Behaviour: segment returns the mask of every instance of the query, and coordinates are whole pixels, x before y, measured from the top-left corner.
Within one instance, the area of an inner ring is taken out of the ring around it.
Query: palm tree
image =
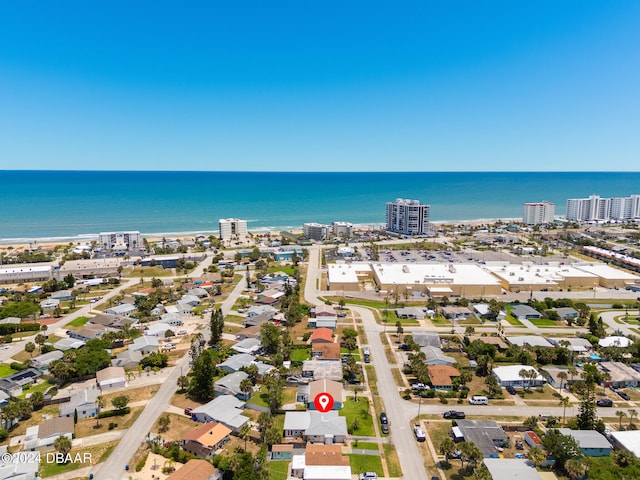
[[[244,378],[240,383],[239,387],[242,393],[248,398],[249,393],[253,390],[253,384],[249,378]]]
[[[633,419],[633,418],[638,416],[638,411],[634,409],[629,409],[627,412],[630,419],[629,422],[629,426],[631,426]]]
[[[573,365],[571,365],[568,370],[568,372],[570,376],[570,381],[572,382],[574,377],[578,374],[578,372],[577,368]]]
[[[445,456],[445,462],[449,465],[449,457],[455,453],[457,449],[455,442],[451,438],[447,436],[442,442],[440,446],[439,453]]]
[[[521,379],[522,379],[523,388],[527,388],[528,387],[528,383],[527,381],[527,386],[525,386],[524,380],[529,378],[529,372],[528,370],[523,368],[523,369],[520,370],[518,374]]]
[[[601,374],[602,378],[603,390],[603,394],[606,395],[606,387],[607,381],[610,381],[611,379],[612,378],[610,373],[608,372],[604,372]]]
[[[546,455],[543,449],[539,447],[533,447],[529,449],[527,455],[528,459],[536,466],[541,465],[546,459]]]
[[[249,437],[250,432],[251,428],[249,424],[247,423],[246,423],[240,428],[239,433],[239,438],[243,439],[244,441],[244,449],[246,452],[246,448],[247,440]]]
[[[106,403],[105,398],[101,395],[96,398],[96,404],[98,407],[99,412],[101,410],[105,407]],[[96,415],[96,428],[100,427],[99,426],[99,418],[97,414]]]
[[[560,400],[560,404],[563,408],[563,424],[565,423],[566,415],[566,409],[568,405],[569,407],[570,402],[569,397],[562,396]]]
[[[562,392],[564,384],[565,384],[568,377],[568,376],[567,372],[562,371],[558,373],[557,377],[561,380],[560,393],[562,396]]]
[[[71,440],[67,437],[61,434],[54,442],[54,448],[60,453],[66,456],[70,451],[72,447]]]
[[[622,427],[622,419],[628,415],[623,411],[616,411],[616,416],[618,416],[620,421],[619,428],[621,431]]]

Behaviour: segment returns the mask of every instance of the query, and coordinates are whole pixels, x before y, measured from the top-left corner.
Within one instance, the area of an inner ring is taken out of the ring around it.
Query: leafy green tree
[[[546,455],[543,449],[539,447],[531,447],[527,453],[527,457],[536,468],[546,461]]]
[[[29,400],[31,402],[33,410],[37,410],[41,409],[44,405],[44,396],[43,392],[38,391],[31,393]]]
[[[556,468],[564,471],[565,463],[571,458],[582,459],[582,453],[576,441],[573,437],[561,434],[557,429],[550,429],[542,439],[543,446],[549,455],[553,456],[556,460]]]
[[[25,344],[25,351],[30,354],[31,357],[33,357],[33,352],[35,351],[36,347],[34,343],[33,342],[29,342]]]
[[[284,378],[278,375],[269,374],[264,376],[264,383],[267,388],[267,394],[269,406],[272,413],[274,413],[282,406],[285,382]]]
[[[275,325],[269,322],[266,322],[261,325],[260,331],[261,333],[261,342],[268,354],[274,354],[279,351],[280,343],[280,329]]]
[[[178,378],[177,383],[177,384],[181,391],[183,391],[187,389],[189,385],[189,377],[185,375],[183,375]]]
[[[159,425],[159,430],[160,432],[164,432],[168,431],[171,421],[169,415],[165,415],[165,416],[160,417],[158,421]]]
[[[66,284],[67,288],[73,288],[75,284],[75,277],[73,276],[74,275],[70,273],[64,277],[63,280]]]
[[[217,307],[211,314],[210,325],[210,329],[211,335],[209,343],[211,345],[216,345],[221,339],[224,327],[224,315],[221,309]]]
[[[201,401],[207,401],[213,399],[215,395],[213,379],[216,373],[216,356],[212,350],[206,350],[193,362],[191,382],[189,388],[189,396]]]
[[[124,410],[127,406],[129,402],[129,397],[125,395],[119,395],[121,396],[114,397],[111,402],[114,408],[118,410]]]
[[[440,446],[439,453],[445,456],[445,462],[449,465],[449,460],[452,455],[454,455],[457,450],[457,446],[453,440],[448,436],[443,439],[443,440]]]

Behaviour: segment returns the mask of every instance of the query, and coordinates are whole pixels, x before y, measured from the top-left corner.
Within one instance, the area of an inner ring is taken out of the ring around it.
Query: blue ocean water
[[[285,228],[299,228],[306,222],[348,221],[357,224],[371,225],[385,222],[385,202],[400,198],[416,199],[431,205],[431,220],[436,221],[456,221],[491,218],[521,218],[523,203],[546,200],[556,203],[556,214],[563,214],[567,198],[585,197],[594,193],[604,196],[624,196],[640,193],[640,173],[603,173],[599,172],[561,173],[465,172],[373,173],[200,172],[28,171],[0,171],[0,243],[40,240],[67,240],[92,237],[102,231],[138,230],[145,234],[154,236],[218,232],[218,218],[235,217],[246,219],[250,230],[275,231]]]

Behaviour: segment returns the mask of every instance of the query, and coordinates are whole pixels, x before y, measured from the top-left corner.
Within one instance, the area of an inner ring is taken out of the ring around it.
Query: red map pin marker
[[[334,405],[334,399],[329,393],[323,392],[316,395],[314,401],[314,405],[317,411],[324,413],[331,411]]]

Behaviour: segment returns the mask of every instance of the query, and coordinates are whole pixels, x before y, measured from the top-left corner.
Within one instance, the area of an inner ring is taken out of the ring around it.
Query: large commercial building
[[[247,221],[234,218],[228,218],[226,219],[220,219],[219,222],[220,239],[223,241],[242,240],[246,237],[248,232],[247,227]]]
[[[353,231],[353,226],[351,223],[340,221],[332,223],[332,232],[335,237],[348,239],[352,237]]]
[[[555,208],[555,204],[547,201],[541,201],[543,202],[525,203],[523,206],[523,223],[527,225],[535,225],[552,223],[554,220]]]
[[[331,228],[327,225],[316,223],[305,223],[303,226],[303,234],[305,238],[318,241],[323,241],[327,239]]]
[[[100,232],[98,242],[100,247],[104,249],[125,251],[133,248],[140,247],[142,243],[140,233],[139,231],[131,231],[127,232]]]
[[[430,229],[429,222],[429,215],[430,205],[420,204],[419,200],[402,199],[398,198],[395,202],[387,202],[386,207],[386,227],[388,231],[408,235],[424,235],[428,234]]]
[[[602,222],[612,220],[632,220],[640,218],[640,195],[632,195],[627,197],[602,198],[598,195],[593,194],[587,198],[568,199],[566,207],[566,218],[571,221],[588,222]]]

